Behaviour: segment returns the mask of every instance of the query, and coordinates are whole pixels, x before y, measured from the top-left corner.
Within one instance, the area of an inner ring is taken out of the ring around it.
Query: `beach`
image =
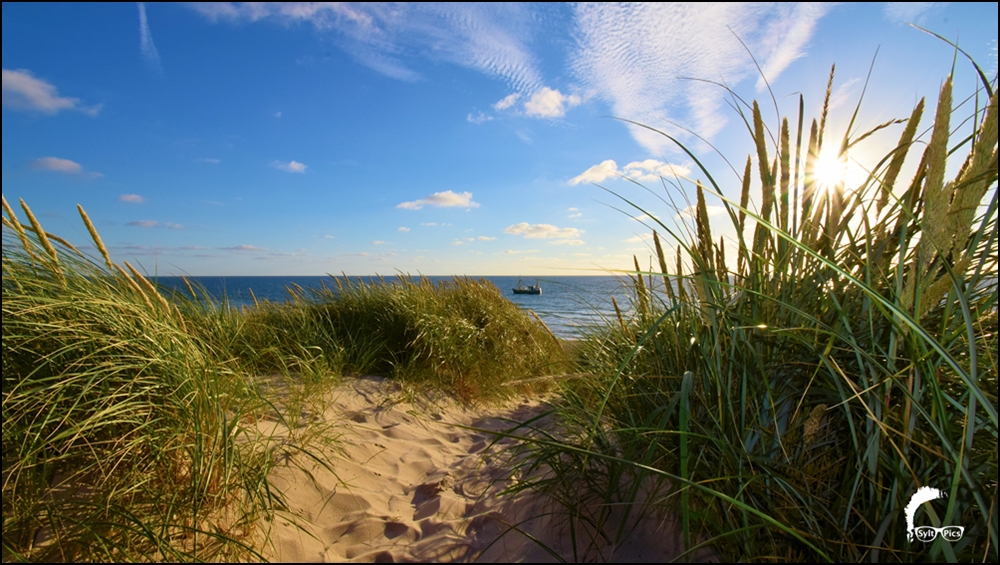
[[[274,487],[284,493],[288,507],[258,533],[256,545],[268,561],[293,562],[357,561],[364,562],[434,561],[439,562],[500,561],[549,562],[574,559],[567,517],[538,493],[502,494],[520,478],[509,474],[517,465],[516,440],[492,434],[540,416],[532,425],[559,435],[547,398],[518,398],[499,406],[469,408],[441,394],[404,394],[397,382],[377,377],[349,377],[303,413],[302,426],[329,426],[325,463],[291,449],[271,474]],[[629,523],[635,529],[619,543],[583,543],[590,537],[578,531],[578,559],[594,560],[664,562],[679,554],[669,521],[651,517]],[[288,435],[279,423],[264,424],[265,431]]]

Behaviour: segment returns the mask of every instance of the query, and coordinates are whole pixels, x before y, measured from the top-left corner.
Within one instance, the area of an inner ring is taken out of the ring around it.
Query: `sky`
[[[651,228],[688,234],[693,180],[707,178],[691,154],[714,176],[724,196],[738,200],[743,162],[751,149],[749,132],[737,109],[757,98],[769,128],[777,132],[779,113],[795,119],[801,94],[807,121],[820,113],[831,65],[836,64],[828,132],[841,138],[864,92],[853,132],[907,116],[922,96],[933,105],[943,80],[955,68],[955,101],[971,96],[978,83],[972,66],[948,44],[909,25],[913,23],[956,42],[993,78],[997,71],[997,2],[988,3],[748,4],[256,4],[2,4],[2,188],[8,202],[26,201],[46,230],[94,253],[75,205],[82,204],[117,262],[126,261],[153,275],[393,275],[598,275],[650,262]],[[867,139],[850,158],[855,172],[874,165],[903,131],[899,124]],[[734,236],[717,198],[708,204],[716,232],[731,240]]]

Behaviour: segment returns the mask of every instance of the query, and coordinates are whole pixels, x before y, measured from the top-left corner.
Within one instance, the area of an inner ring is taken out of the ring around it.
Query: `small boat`
[[[519,279],[517,287],[512,289],[513,293],[516,294],[541,295],[542,291],[540,285],[536,280],[536,285],[530,285],[526,287],[522,285],[521,279]]]

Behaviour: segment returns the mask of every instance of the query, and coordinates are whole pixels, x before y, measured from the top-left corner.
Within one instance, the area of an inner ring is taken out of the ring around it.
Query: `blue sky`
[[[831,64],[837,64],[829,131],[841,137],[875,60],[858,121],[863,130],[892,118],[907,117],[921,95],[933,104],[956,55],[948,45],[906,24],[915,23],[958,42],[993,78],[997,68],[997,3],[633,5],[491,4],[2,4],[3,119],[2,194],[12,204],[23,197],[48,230],[86,248],[89,239],[74,207],[82,203],[117,261],[127,260],[159,275],[277,275],[366,274],[571,275],[630,268],[634,253],[647,265],[651,254],[647,223],[621,197],[629,199],[683,234],[692,188],[678,179],[704,177],[689,157],[663,136],[614,118],[633,120],[675,135],[705,163],[728,197],[738,198],[740,180],[719,153],[741,168],[750,149],[748,132],[722,82],[745,100],[760,99],[770,128],[778,124],[768,85],[782,114],[794,117],[802,93],[807,117],[818,116]],[[851,160],[872,166],[902,131],[900,126],[868,139]],[[956,67],[956,101],[972,94],[977,78],[962,58]]]

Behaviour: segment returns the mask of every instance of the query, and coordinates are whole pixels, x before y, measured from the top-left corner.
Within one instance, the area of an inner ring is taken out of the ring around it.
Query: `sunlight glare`
[[[818,188],[821,190],[829,192],[839,185],[843,186],[847,172],[847,155],[838,156],[838,149],[833,145],[823,148],[815,163],[813,175]]]

